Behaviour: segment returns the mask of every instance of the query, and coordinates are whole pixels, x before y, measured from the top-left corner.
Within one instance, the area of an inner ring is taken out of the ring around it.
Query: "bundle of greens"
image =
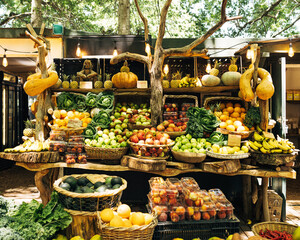
[[[256,125],[260,124],[261,121],[261,117],[259,107],[254,107],[252,106],[247,112],[244,120],[243,123],[249,128],[255,127]]]
[[[114,95],[113,92],[109,91],[106,91],[99,93],[96,99],[96,105],[101,109],[105,109],[105,111],[109,113],[112,112],[113,108],[114,99]]]
[[[72,217],[63,209],[62,205],[58,203],[58,196],[57,192],[52,192],[51,199],[45,207],[41,204],[34,200],[29,203],[22,203],[17,210],[10,216],[8,214],[0,216],[0,239],[7,240],[33,240],[31,239],[40,240],[44,240],[51,239],[57,231],[64,229],[72,222]]]
[[[86,101],[85,99],[86,106],[88,106],[90,108],[94,108],[96,107],[97,99],[97,95],[93,93],[89,92],[86,96]]]
[[[102,110],[93,117],[91,122],[90,125],[91,125],[96,128],[96,127],[100,127],[102,129],[108,128],[110,126],[111,120],[110,115],[106,112]]]
[[[86,101],[85,103],[86,97],[83,95],[75,95],[76,110],[75,108],[75,110],[79,112],[84,112],[88,110],[88,107],[86,105]]]
[[[223,146],[227,145],[228,141],[228,139],[227,135],[223,135],[222,133],[214,131],[210,136],[210,137],[205,140],[209,142],[213,145],[214,144],[220,145],[218,146]]]
[[[203,108],[194,107],[190,107],[187,112],[187,116],[189,120],[187,124],[187,133],[191,134],[194,138],[199,138],[203,137],[204,133],[204,132],[209,133],[213,132],[219,125],[220,122],[214,114],[209,110],[207,110]]]
[[[62,92],[57,98],[57,105],[58,109],[63,109],[67,111],[73,110],[76,109],[76,105],[74,97],[75,95],[71,93],[67,92]]]

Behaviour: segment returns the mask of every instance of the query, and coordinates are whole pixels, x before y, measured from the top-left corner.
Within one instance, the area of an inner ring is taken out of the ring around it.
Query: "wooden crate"
[[[279,195],[276,191],[272,190],[268,190],[268,202],[270,218],[270,221],[273,221],[280,222],[281,220],[282,204],[283,200],[281,196],[279,196]]]

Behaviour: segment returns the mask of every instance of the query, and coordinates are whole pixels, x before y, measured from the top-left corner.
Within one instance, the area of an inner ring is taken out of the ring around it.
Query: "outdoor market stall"
[[[193,51],[194,47],[202,42],[227,21],[239,18],[227,18],[225,13],[226,1],[223,2],[221,20],[204,37],[183,48],[165,50],[161,47],[167,10],[171,2],[167,2],[162,11],[162,22],[153,57],[149,51],[146,56],[130,53],[121,54],[111,59],[111,65],[124,60],[135,60],[143,62],[148,66],[151,81],[150,88],[140,89],[136,88],[139,81],[125,61],[119,72],[112,76],[106,75],[104,83],[97,77],[98,73],[94,71],[90,60],[85,60],[81,71],[74,74],[71,80],[65,75],[61,82],[56,71],[47,67],[45,59],[50,49],[49,43],[43,36],[42,29],[39,36],[28,24],[29,32],[25,33],[34,41],[38,48],[40,73],[36,73],[29,76],[24,86],[25,92],[31,96],[39,96],[31,109],[36,118],[35,131],[28,125],[23,144],[0,153],[1,158],[15,161],[17,165],[36,172],[35,182],[46,210],[55,199],[72,217],[71,224],[67,231],[68,236],[80,235],[85,238],[90,238],[100,233],[104,239],[153,239],[160,239],[169,227],[179,226],[192,227],[204,239],[217,235],[224,237],[226,231],[231,234],[238,231],[238,221],[232,212],[234,208],[220,189],[202,190],[193,178],[185,177],[178,179],[173,177],[185,173],[212,173],[229,176],[243,175],[245,184],[243,190],[243,206],[246,216],[252,206],[252,199],[256,204],[257,220],[260,221],[261,209],[265,222],[271,219],[269,208],[268,189],[269,178],[296,178],[296,173],[292,168],[297,152],[292,142],[274,135],[267,130],[275,127],[269,121],[269,112],[268,101],[273,95],[275,91],[270,73],[259,67],[260,49],[257,45],[251,45],[253,53],[251,64],[242,74],[237,71],[236,58],[231,58],[231,64],[220,72],[218,59],[207,75],[183,76],[176,74],[170,83],[166,80],[168,71],[162,72],[165,57],[178,56],[200,56],[207,59],[206,51]],[[130,183],[114,174],[123,171],[141,171],[168,178],[154,177],[149,180],[149,213],[132,212],[128,206],[120,203],[122,193]],[[59,168],[72,168],[113,172],[113,176],[96,174],[85,174],[66,176],[58,178]],[[202,105],[202,98],[198,103],[198,97],[187,95],[187,93],[205,93],[236,92],[240,90],[239,97],[225,96],[206,98]],[[217,222],[221,226],[220,231],[201,232],[201,227],[213,229]],[[265,237],[270,233],[256,226],[255,233]],[[258,194],[257,179],[252,177],[262,177],[261,195]],[[120,102],[136,96],[137,102]],[[177,87],[162,89],[167,83]],[[150,98],[150,108],[145,101],[146,97]],[[149,33],[145,31],[146,48]],[[146,21],[140,11],[138,12],[147,27]],[[292,225],[288,233],[292,233],[296,227]],[[176,234],[185,234],[179,228]],[[182,93],[169,96],[165,93]],[[154,235],[155,225],[159,230]],[[184,237],[197,237],[192,234]],[[110,209],[118,209],[115,213]],[[224,226],[230,224],[230,229]]]

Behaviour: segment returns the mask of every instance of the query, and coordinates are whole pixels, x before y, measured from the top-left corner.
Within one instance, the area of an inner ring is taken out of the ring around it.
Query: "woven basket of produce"
[[[137,130],[142,129],[149,128],[149,129],[153,127],[152,125],[139,125],[132,123],[128,123],[128,129],[130,130],[139,129]]]
[[[165,131],[165,133],[167,133],[170,137],[172,139],[176,139],[174,138],[178,137],[182,135],[185,135],[186,133],[186,131],[172,132]]]
[[[295,152],[284,154],[286,153],[264,153],[253,151],[251,151],[251,155],[254,160],[260,164],[267,165],[277,166],[285,164],[295,160],[298,154],[298,152],[294,151]]]
[[[226,130],[228,129],[217,128],[217,130],[216,131],[221,133],[225,135],[231,134],[234,135],[240,135],[241,137],[241,139],[246,139],[255,131],[245,131],[241,132]]]
[[[297,228],[298,226],[286,223],[280,222],[273,222],[269,221],[271,222],[264,222],[258,223],[253,225],[251,229],[256,236],[261,236],[269,239],[279,237],[278,234],[281,234],[277,232],[281,232],[282,235],[288,235],[288,234],[292,235]],[[287,237],[283,237],[279,239],[291,239],[293,238],[290,236],[291,238]],[[275,233],[276,235],[276,236],[274,235]]]
[[[127,189],[127,181],[124,179],[116,176],[112,176],[96,174],[82,174],[80,175],[71,175],[62,177],[55,181],[53,186],[55,191],[57,191],[59,196],[59,201],[63,206],[64,208],[77,211],[82,211],[91,212],[100,211],[106,208],[113,208],[119,205],[123,190]]]
[[[128,147],[112,148],[107,148],[91,147],[86,145],[85,148],[86,151],[89,158],[95,159],[106,160],[119,160],[127,153],[128,149]]]
[[[248,107],[248,104],[242,99],[238,97],[237,97],[219,96],[217,97],[208,97],[204,100],[203,107],[207,109],[208,108],[212,105],[220,103],[224,103],[226,104],[228,102],[236,103],[240,103],[247,111]]]
[[[173,151],[172,149],[172,154],[175,159],[182,162],[193,163],[199,163],[205,160],[206,156],[206,154],[202,153],[185,152],[181,152]]]
[[[101,232],[101,236],[103,240],[131,240],[135,239],[144,240],[152,240],[155,228],[158,223],[157,217],[155,215],[152,220],[148,225],[144,225],[140,226],[135,225],[131,227],[116,227],[108,226],[110,225],[103,222],[102,221],[99,212],[98,213],[98,217],[99,227]]]
[[[233,154],[225,154],[215,153],[211,151],[207,151],[207,155],[210,157],[220,159],[244,159],[249,157],[250,155],[250,153]]]

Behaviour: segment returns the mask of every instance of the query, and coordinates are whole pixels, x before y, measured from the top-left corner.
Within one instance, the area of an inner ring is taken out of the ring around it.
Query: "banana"
[[[278,148],[277,142],[273,139],[269,139],[268,143],[269,145],[270,147],[271,145],[271,149],[275,149]]]
[[[287,154],[289,152],[284,150],[283,149],[283,153]]]
[[[257,150],[259,149],[253,142],[249,141],[249,145],[252,149]]]
[[[272,147],[268,144],[266,140],[264,140],[262,144],[263,148],[267,149],[265,150],[270,150]]]
[[[290,147],[283,141],[279,142],[278,143],[278,147],[283,150],[285,151],[289,151],[290,149]]]
[[[257,133],[259,132],[254,132],[253,138],[255,139],[253,140],[260,142],[264,140],[264,136],[263,138],[262,136]]]
[[[258,126],[260,125],[256,125],[256,129],[259,133],[262,132],[264,131]]]
[[[269,152],[268,150],[263,147],[259,149],[261,150],[260,151],[265,154]]]
[[[263,147],[261,146],[263,145],[256,141],[252,142],[255,143],[253,144],[259,148]]]
[[[272,148],[271,153],[282,153],[282,150],[280,149],[273,149]]]

